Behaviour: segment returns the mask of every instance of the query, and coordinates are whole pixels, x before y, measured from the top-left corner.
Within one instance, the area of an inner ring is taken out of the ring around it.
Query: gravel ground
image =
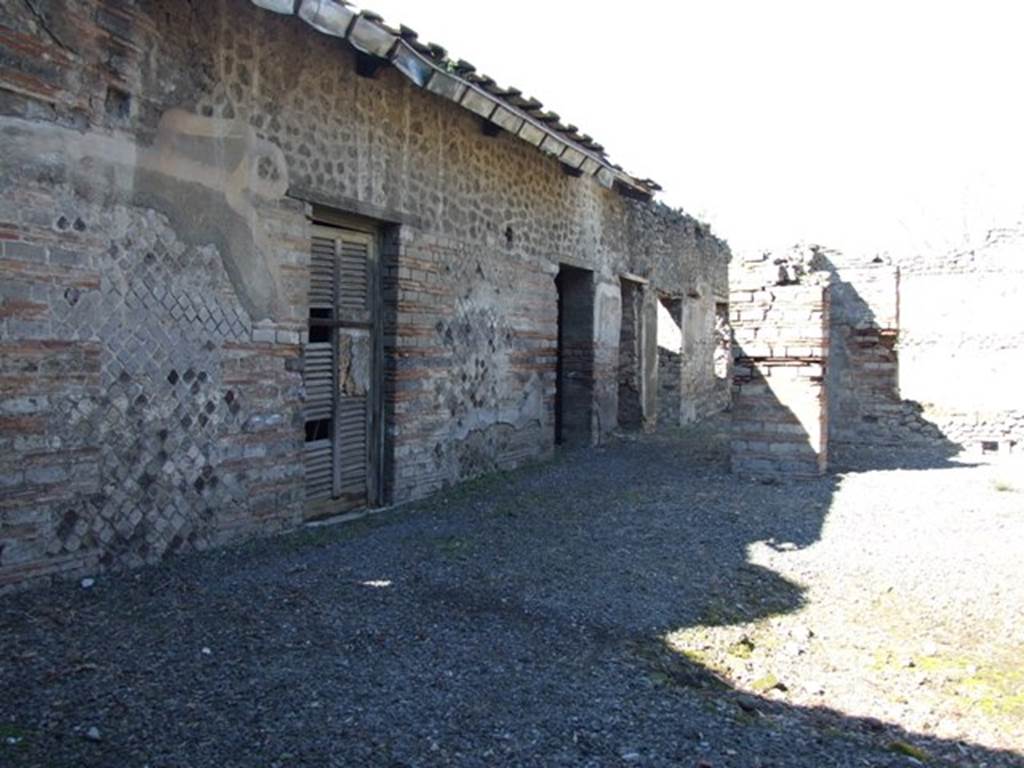
[[[0,766],[150,766],[677,765],[704,768],[775,766],[1023,766],[1021,657],[1024,595],[1024,492],[997,478],[997,469],[888,457],[889,465],[916,469],[852,472],[798,485],[764,485],[731,479],[713,425],[677,434],[626,439],[594,451],[566,452],[551,463],[478,481],[418,504],[342,525],[317,528],[97,580],[89,590],[72,584],[0,598]]]

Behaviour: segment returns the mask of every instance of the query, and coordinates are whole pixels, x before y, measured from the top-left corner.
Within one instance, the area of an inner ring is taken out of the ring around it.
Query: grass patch
[[[960,697],[966,699],[981,712],[991,717],[1003,718],[1020,723],[1024,721],[1024,667],[1007,662],[981,665],[974,670],[974,674],[964,678],[955,687],[956,694]]]
[[[395,518],[387,512],[329,525],[305,527],[280,537],[272,537],[259,542],[270,546],[279,545],[282,550],[295,552],[306,549],[318,549],[340,542],[358,538],[394,522]]]
[[[516,517],[527,514],[544,505],[546,498],[543,494],[532,492],[526,492],[517,494],[504,494],[488,507],[495,516]]]
[[[751,689],[759,693],[763,693],[776,688],[780,688],[780,680],[774,675],[770,673],[755,680],[751,683]]]
[[[726,690],[729,686],[701,663],[698,656],[687,653],[679,653],[657,641],[639,641],[628,644],[632,655],[639,659],[647,669],[647,676],[656,686],[694,689],[707,691],[716,690]]]
[[[746,620],[746,612],[743,606],[721,598],[712,598],[702,609],[698,618],[699,623],[706,626],[719,626],[742,623]]]
[[[462,560],[470,555],[472,548],[471,544],[468,540],[455,536],[449,536],[437,540],[433,543],[435,548],[444,558],[455,560]]]
[[[427,505],[438,502],[451,503],[461,503],[469,500],[478,495],[488,495],[511,483],[512,475],[522,470],[516,470],[509,472],[499,470],[481,475],[475,478],[454,484],[424,499],[419,503]]]
[[[1011,648],[990,656],[944,654],[914,656],[912,669],[899,661],[895,653],[877,653],[873,668],[880,671],[911,672],[923,672],[938,679],[942,696],[967,709],[974,709],[990,717],[1013,723],[1024,722],[1024,668],[1018,661],[1024,654],[1024,648]]]
[[[749,659],[753,654],[755,647],[754,641],[747,637],[743,637],[738,641],[729,646],[727,650],[730,655],[744,659]]]
[[[703,651],[695,649],[678,649],[672,646],[673,650],[680,654],[692,664],[706,667],[710,665],[710,660],[708,654]]]
[[[921,762],[926,762],[930,759],[930,755],[924,750],[904,741],[897,740],[890,743],[888,746],[889,751],[909,757]]]
[[[727,594],[712,595],[702,608],[698,620],[704,626],[720,626],[742,624],[772,616],[796,612],[805,605],[804,588],[763,567],[747,563],[739,566],[729,583]]]
[[[631,505],[639,505],[649,501],[647,492],[637,489],[629,489],[622,492],[620,500],[626,504]]]

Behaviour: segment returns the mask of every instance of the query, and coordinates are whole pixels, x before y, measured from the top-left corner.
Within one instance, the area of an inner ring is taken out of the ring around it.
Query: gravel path
[[[0,598],[0,766],[161,766],[677,765],[704,768],[775,766],[1024,766],[1020,675],[1024,595],[1024,492],[1008,486],[990,466],[859,472],[786,487],[737,482],[728,475],[719,441],[710,426],[675,435],[627,439],[598,450],[562,454],[552,463],[472,483],[423,503],[364,519],[172,561],[138,572]]]

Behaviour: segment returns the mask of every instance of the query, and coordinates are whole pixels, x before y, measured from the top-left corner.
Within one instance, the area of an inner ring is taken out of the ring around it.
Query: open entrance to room
[[[557,444],[576,445],[590,445],[592,438],[592,425],[594,374],[594,280],[592,271],[561,264],[556,280],[558,296],[558,344],[555,407],[555,440]]]
[[[668,426],[679,426],[683,393],[682,381],[683,311],[683,299],[678,297],[660,296],[657,307],[658,319],[657,329],[658,363],[658,423]]]
[[[714,372],[717,384],[728,386],[730,382],[732,370],[732,338],[729,320],[729,304],[725,301],[716,301],[715,307],[714,352]]]
[[[379,502],[380,430],[380,335],[378,325],[378,233],[372,225],[351,224],[339,216],[321,210],[312,227],[308,329],[308,340],[304,347],[305,429],[304,463],[309,517],[314,517],[372,505]]]

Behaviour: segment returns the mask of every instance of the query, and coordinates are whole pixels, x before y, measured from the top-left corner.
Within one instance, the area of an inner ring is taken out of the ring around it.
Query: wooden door
[[[312,226],[309,337],[305,350],[306,493],[312,516],[363,507],[376,502],[376,453],[374,449],[377,349],[374,312],[376,263],[375,237],[371,233],[318,225]]]

